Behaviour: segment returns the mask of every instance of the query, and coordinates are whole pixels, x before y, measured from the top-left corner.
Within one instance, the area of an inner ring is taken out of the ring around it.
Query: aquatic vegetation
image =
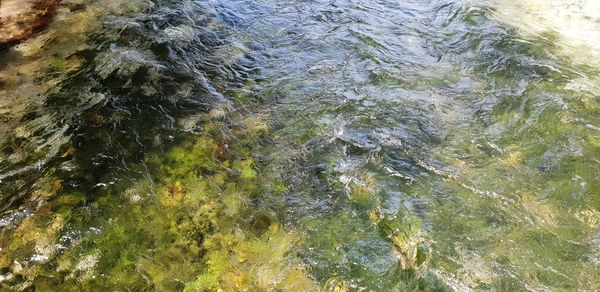
[[[581,34],[569,34],[576,24],[589,33],[595,29],[595,6],[584,1],[571,7],[544,5],[539,1],[435,1],[427,4],[408,1],[300,1],[296,2],[229,0],[202,1],[174,0],[84,2],[64,0],[48,30],[1,54],[0,104],[0,290],[310,291],[597,290],[600,282],[600,207],[598,96],[600,67],[590,57],[596,44]],[[563,31],[549,15],[558,14],[568,25]],[[528,24],[536,14],[540,22]]]
[[[324,286],[324,290],[326,291],[337,292],[342,292],[349,291],[349,289],[345,281],[339,279],[335,277],[334,277],[326,281]]]
[[[250,200],[260,195],[262,188],[259,171],[252,157],[236,157],[228,153],[245,154],[244,147],[256,146],[257,137],[264,135],[265,128],[244,128],[237,130],[242,140],[225,142],[219,139],[218,129],[199,136],[191,136],[165,153],[148,153],[146,163],[152,175],[152,181],[143,180],[123,192],[121,196],[105,195],[99,198],[91,205],[93,215],[102,217],[93,219],[85,215],[85,210],[75,211],[76,207],[86,202],[85,196],[62,190],[60,181],[56,181],[47,188],[57,196],[52,201],[55,215],[48,213],[50,223],[36,221],[46,218],[38,214],[28,218],[12,233],[8,247],[2,250],[3,267],[10,265],[12,260],[30,256],[33,249],[53,266],[63,273],[63,287],[75,284],[90,287],[155,287],[161,289],[185,289],[189,291],[212,289],[274,289],[313,290],[315,284],[294,254],[299,237],[284,230],[273,216],[251,206]],[[63,253],[43,252],[56,245],[64,226],[85,226],[89,220],[103,222],[101,231],[75,241],[70,249]],[[26,269],[11,267],[12,276],[21,275],[37,288],[52,285],[41,277],[40,267]],[[275,185],[275,190],[281,193],[286,191],[285,185],[280,182]]]
[[[393,244],[398,258],[400,262],[400,266],[403,270],[424,268],[423,266],[428,257],[423,245],[424,241],[420,220],[415,218],[411,220],[383,220],[378,223],[380,230],[389,237]]]
[[[367,208],[373,205],[373,194],[372,196],[371,191],[368,187],[362,186],[355,186],[352,190],[350,200],[354,203],[363,208]]]
[[[293,235],[283,232],[277,224],[272,224],[264,234],[257,238],[248,237],[240,228],[228,234],[219,234],[210,237],[205,245],[208,249],[207,260],[208,268],[193,282],[186,286],[186,291],[201,291],[213,289],[235,290],[246,289],[271,290],[279,289],[304,291],[317,289],[312,280],[307,277],[299,261],[291,262],[287,257],[290,252],[295,240]]]

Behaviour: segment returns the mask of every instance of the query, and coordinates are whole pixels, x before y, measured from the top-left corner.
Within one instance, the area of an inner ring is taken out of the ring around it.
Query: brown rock
[[[4,49],[21,41],[44,28],[47,23],[51,21],[53,15],[60,0],[0,0],[0,49]]]

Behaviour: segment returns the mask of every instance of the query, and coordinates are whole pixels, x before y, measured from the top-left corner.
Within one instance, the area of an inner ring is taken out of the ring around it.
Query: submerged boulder
[[[51,20],[53,15],[60,0],[0,0],[0,49],[4,49],[25,39],[43,28]]]

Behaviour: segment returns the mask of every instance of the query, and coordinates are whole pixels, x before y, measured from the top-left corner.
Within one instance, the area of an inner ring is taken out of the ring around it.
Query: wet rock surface
[[[0,49],[4,49],[25,39],[43,28],[51,20],[59,0],[2,0],[0,3]]]

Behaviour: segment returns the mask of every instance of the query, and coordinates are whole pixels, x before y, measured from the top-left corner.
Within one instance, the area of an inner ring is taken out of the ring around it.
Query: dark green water
[[[67,0],[48,30],[0,55],[0,289],[35,291],[138,291],[142,290],[309,291],[505,290],[510,291],[596,290],[600,288],[600,82],[596,32],[600,8],[591,1],[561,1],[553,6],[537,0],[490,2],[450,0],[374,1],[357,0],[311,1],[179,0],[131,1],[109,0],[83,1]]]

